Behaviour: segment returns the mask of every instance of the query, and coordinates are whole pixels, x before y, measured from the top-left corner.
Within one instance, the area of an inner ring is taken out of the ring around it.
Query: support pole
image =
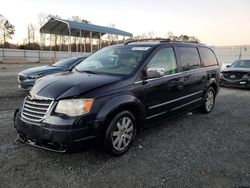
[[[109,47],[111,43],[111,34],[109,34]]]
[[[102,37],[101,33],[98,34],[100,35],[99,42],[99,49],[103,48],[102,47],[102,41],[101,37]]]
[[[59,47],[59,51],[62,51],[62,36],[60,36],[60,42]]]
[[[118,45],[118,35],[116,35],[117,43]]]
[[[53,36],[50,34],[50,39],[49,37],[50,43],[50,51],[52,51],[52,50],[51,42],[52,44],[51,40],[52,41],[51,37]]]
[[[86,37],[84,37],[84,52],[86,52]]]
[[[78,51],[78,43],[79,45],[78,39],[79,39],[76,35],[75,39],[76,51],[77,53]]]
[[[80,29],[80,52],[82,52],[82,31]]]
[[[90,41],[91,53],[93,53],[93,49],[92,40],[92,32],[90,32]]]
[[[68,52],[71,52],[71,29],[69,27],[69,31],[68,42]]]
[[[44,34],[40,33],[40,48],[42,51],[43,47],[43,35]]]

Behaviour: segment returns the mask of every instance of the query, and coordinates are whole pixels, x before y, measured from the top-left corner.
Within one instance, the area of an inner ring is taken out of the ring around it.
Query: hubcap
[[[128,146],[132,139],[134,130],[134,126],[131,119],[128,117],[122,117],[116,124],[114,127],[112,135],[112,140],[113,146],[116,150],[121,151],[125,149]]]
[[[208,112],[211,111],[212,108],[214,103],[214,93],[211,91],[209,91],[206,98],[206,102],[205,106],[206,104],[206,109]]]

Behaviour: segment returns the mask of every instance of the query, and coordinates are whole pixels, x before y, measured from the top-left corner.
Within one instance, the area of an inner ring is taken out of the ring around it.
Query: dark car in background
[[[35,82],[37,79],[48,75],[66,71],[73,70],[71,69],[87,57],[85,56],[75,56],[77,57],[72,57],[61,60],[57,62],[52,65],[42,66],[28,69],[23,71],[18,74],[18,78],[19,88],[23,89],[24,90],[30,90],[33,86],[35,83]]]
[[[90,146],[95,143],[100,144],[112,155],[121,155],[129,149],[138,131],[148,126],[197,108],[203,113],[210,113],[214,106],[216,96],[219,90],[220,71],[217,59],[212,49],[202,44],[166,41],[159,41],[155,42],[131,42],[104,48],[93,54],[69,72],[51,75],[38,80],[26,98],[21,109],[16,111],[14,124],[19,136],[17,140],[37,147],[61,152],[70,151],[73,146],[81,148],[82,144]]]
[[[238,60],[236,61],[230,65],[229,65],[224,69],[221,72],[220,81],[220,85],[223,86],[233,87],[246,88],[250,88],[250,60]]]

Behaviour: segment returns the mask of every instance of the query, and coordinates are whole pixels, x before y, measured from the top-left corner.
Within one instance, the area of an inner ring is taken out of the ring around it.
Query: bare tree
[[[48,16],[50,16],[46,13],[42,13],[44,12],[38,14],[38,23],[41,28],[48,20]]]
[[[8,39],[12,39],[13,34],[14,36],[15,30],[14,25],[13,25],[5,18],[1,15],[0,16],[0,32],[4,46],[6,46],[7,42]]]
[[[30,24],[27,26],[28,42],[30,46],[30,43],[34,43],[35,41],[35,36],[36,28],[34,24]]]

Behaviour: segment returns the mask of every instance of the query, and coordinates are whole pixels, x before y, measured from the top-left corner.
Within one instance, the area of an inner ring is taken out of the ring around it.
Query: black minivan
[[[18,133],[18,140],[37,147],[60,152],[71,151],[71,148],[100,143],[111,155],[121,155],[129,149],[138,131],[148,126],[177,115],[197,108],[203,113],[209,113],[213,108],[219,88],[220,71],[217,59],[212,49],[199,43],[164,41],[139,42],[133,41],[124,44],[103,48],[86,59],[71,71],[45,77],[38,80],[24,101],[21,109],[16,111],[14,123]]]

